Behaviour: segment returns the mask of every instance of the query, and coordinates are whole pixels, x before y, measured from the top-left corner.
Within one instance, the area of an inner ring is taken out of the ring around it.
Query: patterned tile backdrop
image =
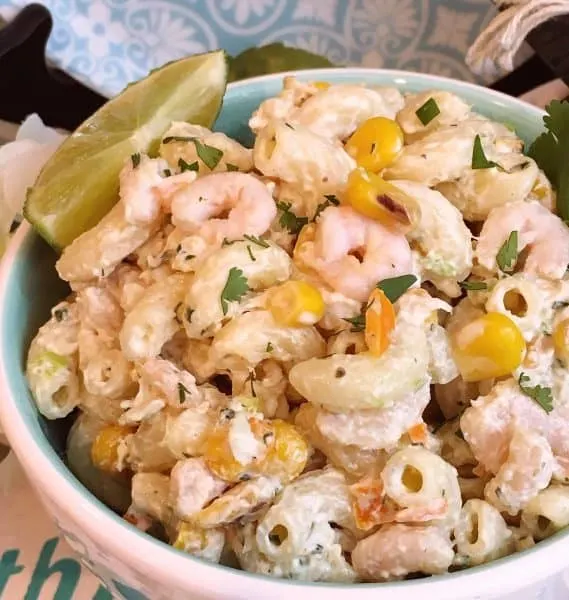
[[[139,78],[155,67],[180,56],[222,47],[233,54],[251,46],[278,40],[328,56],[334,63],[405,69],[440,74],[462,79],[474,79],[463,62],[467,48],[495,12],[490,0],[39,0],[51,10],[55,24],[49,43],[49,56],[55,63],[107,95],[115,94],[129,82]],[[8,19],[29,2],[22,0],[0,0],[0,15]]]

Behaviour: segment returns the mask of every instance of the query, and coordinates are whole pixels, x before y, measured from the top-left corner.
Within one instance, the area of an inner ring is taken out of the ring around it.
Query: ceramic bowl
[[[536,584],[566,566],[569,547],[569,532],[559,534],[531,549],[483,566],[448,575],[408,581],[382,584],[350,585],[312,584],[267,578],[212,564],[184,554],[135,529],[92,496],[73,476],[62,459],[67,422],[47,422],[38,413],[28,390],[24,374],[24,361],[29,342],[40,324],[48,318],[50,307],[65,295],[67,289],[58,279],[54,268],[55,254],[28,226],[22,226],[8,249],[0,271],[0,418],[10,443],[46,508],[66,539],[89,568],[120,598],[143,600],[171,600],[191,598],[195,600],[307,599],[314,600],[415,600],[419,598],[442,600],[486,600]],[[542,129],[542,112],[518,100],[469,84],[446,79],[403,72],[360,69],[311,70],[300,74],[302,79],[396,85],[404,91],[438,88],[455,92],[488,117],[511,124],[525,140],[532,140]],[[247,119],[261,101],[278,93],[282,83],[282,74],[248,80],[229,86],[216,128],[244,142],[250,141]]]

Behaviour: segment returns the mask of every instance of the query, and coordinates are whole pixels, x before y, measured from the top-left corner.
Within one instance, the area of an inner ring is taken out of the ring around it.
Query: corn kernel
[[[371,354],[379,356],[389,347],[390,335],[395,325],[395,313],[393,305],[382,290],[378,289],[374,289],[370,297],[366,313],[365,336],[366,343]]]
[[[325,303],[318,289],[306,282],[298,280],[299,281],[289,281],[275,288],[268,297],[267,306],[276,322],[282,325],[293,327],[312,325],[318,322],[323,316],[325,312]]]
[[[349,175],[345,192],[345,200],[358,212],[379,222],[389,228],[404,233],[409,232],[413,226],[414,218],[413,200],[399,188],[376,175],[360,168],[352,171]]]
[[[324,81],[315,81],[314,83],[313,81],[313,86],[317,88],[319,90],[326,90],[332,85],[328,82]]]
[[[116,425],[108,425],[100,430],[94,440],[91,447],[91,460],[96,467],[107,472],[115,472],[119,471],[119,446],[124,439],[135,430],[131,427]]]
[[[513,321],[501,313],[491,312],[471,321],[463,327],[453,336],[452,343],[454,359],[463,378],[467,382],[472,382],[504,376],[512,373],[521,363],[525,355],[526,345],[522,333]]]
[[[308,444],[297,428],[288,422],[278,419],[270,422],[269,430],[265,435],[269,448],[264,458],[259,462],[257,470],[260,474],[277,477],[283,482],[289,482],[302,473],[308,460],[309,448]]]
[[[203,450],[203,455],[208,468],[218,477],[229,482],[237,482],[250,472],[249,465],[244,465],[235,459],[231,450],[228,437],[229,431],[227,426],[219,426],[212,431],[208,437]]]
[[[556,356],[569,364],[569,319],[565,319],[558,323],[553,332],[553,340]]]
[[[383,117],[373,117],[363,122],[346,142],[345,149],[356,161],[358,165],[372,172],[376,173],[391,163],[402,150],[404,143],[404,134],[396,121]]]

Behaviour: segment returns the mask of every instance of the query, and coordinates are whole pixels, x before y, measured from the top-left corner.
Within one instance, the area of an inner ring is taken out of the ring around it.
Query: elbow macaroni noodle
[[[100,497],[146,532],[158,523],[174,548],[213,562],[225,562],[230,548],[242,569],[275,577],[331,582],[389,581],[478,565],[526,548],[569,526],[569,274],[569,229],[554,212],[555,191],[535,162],[522,154],[522,141],[505,126],[481,116],[453,93],[436,90],[402,96],[398,89],[308,82],[285,76],[282,93],[263,102],[248,122],[256,137],[252,148],[200,125],[172,122],[155,155],[127,161],[120,175],[118,203],[96,226],[75,240],[57,261],[57,271],[73,290],[53,311],[30,344],[25,371],[39,412],[48,419],[64,418],[76,409],[80,414],[69,436],[67,452],[74,473]],[[380,131],[385,123],[395,142]]]

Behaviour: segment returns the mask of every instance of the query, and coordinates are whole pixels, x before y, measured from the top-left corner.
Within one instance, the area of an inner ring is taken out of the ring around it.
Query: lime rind
[[[24,208],[24,215],[52,247],[62,249],[82,233],[97,224],[118,200],[118,176],[126,160],[135,152],[154,153],[158,147],[160,139],[173,121],[185,121],[209,127],[213,124],[220,110],[227,80],[227,65],[224,51],[216,51],[171,62],[151,72],[146,78],[128,86],[122,93],[110,100],[66,139],[40,172],[35,184],[29,191]]]

